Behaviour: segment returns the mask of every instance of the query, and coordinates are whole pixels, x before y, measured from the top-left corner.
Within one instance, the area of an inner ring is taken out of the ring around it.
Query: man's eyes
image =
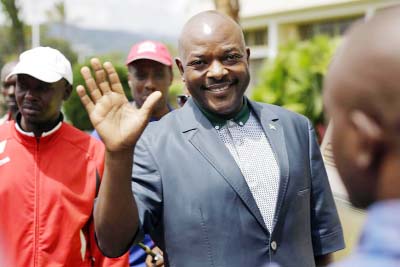
[[[239,61],[239,60],[244,57],[242,55],[237,53],[232,53],[234,54],[228,54],[224,56],[219,60],[222,62],[233,63]],[[198,59],[190,61],[188,65],[191,66],[196,67],[200,67],[205,65],[208,63],[204,60],[200,59]]]
[[[238,60],[242,58],[243,56],[240,54],[229,54],[224,57],[228,60]]]
[[[190,64],[187,65],[192,66],[199,66],[205,64],[205,61],[201,60],[194,60],[188,63]]]
[[[158,72],[156,72],[151,76],[157,79],[163,79],[165,77],[165,73],[162,71]],[[136,79],[140,80],[144,80],[148,78],[151,75],[147,74],[137,74],[135,75]]]
[[[18,83],[16,84],[18,89],[21,90],[25,90],[27,87],[28,86],[22,83]]]
[[[135,77],[140,80],[142,80],[146,79],[147,74],[146,76],[146,74],[136,73]]]

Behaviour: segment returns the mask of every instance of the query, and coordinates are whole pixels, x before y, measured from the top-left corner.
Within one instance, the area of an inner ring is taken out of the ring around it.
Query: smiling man
[[[132,241],[139,241],[148,232],[164,252],[165,266],[227,266],[231,267],[264,266],[274,261],[285,267],[310,267],[329,263],[331,253],[344,247],[341,227],[312,126],[306,118],[276,106],[249,101],[244,95],[250,79],[248,66],[250,51],[245,45],[242,30],[233,20],[215,11],[208,11],[196,15],[185,24],[179,40],[179,57],[176,61],[191,97],[182,108],[166,115],[160,121],[149,124],[141,135],[152,110],[160,96],[159,92],[150,95],[140,110],[133,110],[123,93],[120,83],[111,64],[106,62],[102,67],[97,58],[91,61],[95,71],[97,86],[93,81],[88,68],[81,69],[91,95],[90,98],[81,85],[77,89],[93,124],[107,147],[105,174],[95,212],[96,231],[100,246],[107,255],[120,256]],[[106,83],[106,72],[111,83]]]
[[[0,227],[0,246],[2,250],[2,266],[68,266],[73,267],[82,266],[127,266],[127,257],[119,259],[108,259],[101,255],[94,238],[92,213],[96,192],[104,167],[104,147],[101,142],[96,140],[85,133],[64,122],[60,106],[71,95],[73,78],[70,62],[57,50],[47,47],[38,47],[21,53],[19,62],[8,76],[16,78],[15,96],[19,111],[15,121],[0,126],[0,208],[1,212]]]

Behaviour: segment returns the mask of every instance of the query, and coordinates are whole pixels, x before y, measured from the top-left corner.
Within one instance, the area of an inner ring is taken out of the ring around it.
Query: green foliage
[[[6,63],[10,61],[18,59],[18,50],[17,52],[15,45],[10,41],[10,32],[9,27],[5,26],[0,26],[0,40],[2,40],[0,43],[0,68]]]
[[[95,57],[99,58],[101,62],[105,62],[108,61],[114,63],[112,64],[117,66],[119,65],[124,66],[124,68],[126,68],[125,63],[125,57],[126,57],[125,53],[124,53],[120,51],[114,51],[112,52],[107,53],[100,55],[92,55],[87,58],[90,58]]]
[[[323,78],[326,73],[327,69],[338,43],[338,39],[331,39],[325,36],[317,36],[310,40],[299,42],[293,41],[279,48],[278,56],[274,60],[266,61],[265,65],[260,73],[260,82],[255,88],[252,96],[254,100],[279,105],[291,110],[302,114],[308,117],[315,125],[323,122],[322,86],[323,82]]]
[[[91,65],[87,62],[83,64],[75,64],[73,67],[74,82],[73,87],[74,89],[69,99],[64,103],[63,110],[66,117],[74,126],[82,130],[89,131],[93,129],[93,127],[89,119],[86,111],[81,103],[79,96],[77,94],[75,89],[77,85],[85,85],[84,80],[80,72],[81,67]],[[114,65],[115,68],[119,76],[126,95],[130,101],[132,99],[128,84],[127,71],[126,67],[123,65]]]

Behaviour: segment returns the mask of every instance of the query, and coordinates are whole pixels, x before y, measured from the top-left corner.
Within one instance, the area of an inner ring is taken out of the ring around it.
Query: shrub
[[[277,57],[273,60],[267,60],[263,68],[260,73],[260,82],[254,90],[252,96],[254,100],[279,105],[308,117],[314,125],[323,123],[322,85],[324,76],[338,43],[338,39],[331,39],[325,36],[317,36],[312,39],[307,41],[292,41],[280,47]]]

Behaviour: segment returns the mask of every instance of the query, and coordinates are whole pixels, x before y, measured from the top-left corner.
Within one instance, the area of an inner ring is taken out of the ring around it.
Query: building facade
[[[250,64],[251,78],[249,94],[250,90],[257,82],[258,73],[265,59],[269,58],[273,58],[277,55],[279,45],[291,40],[307,40],[318,34],[323,34],[334,37],[342,35],[349,26],[354,22],[361,19],[367,19],[382,9],[393,5],[400,4],[400,0],[283,0],[277,1],[255,0],[243,0],[241,3],[240,22],[244,31],[246,43],[251,49]]]

